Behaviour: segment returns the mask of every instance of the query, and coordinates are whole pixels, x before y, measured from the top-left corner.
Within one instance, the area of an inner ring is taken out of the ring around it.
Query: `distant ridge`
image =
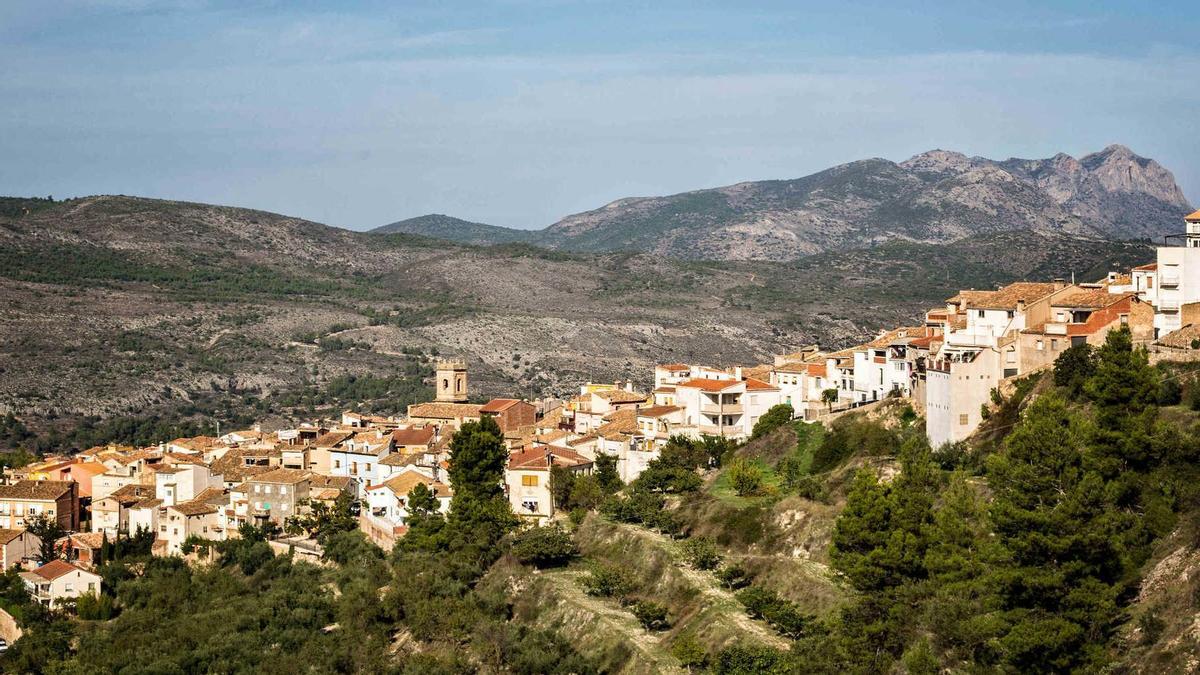
[[[665,196],[622,198],[593,210],[567,216],[543,230],[513,230],[442,216],[425,216],[389,225],[375,231],[405,232],[475,244],[489,244],[522,241],[549,248],[577,252],[638,251],[682,259],[737,260],[792,260],[819,253],[841,251],[895,240],[942,244],[995,233],[1023,231],[1121,240],[1151,238],[1179,230],[1182,216],[1193,210],[1168,169],[1117,144],[1078,159],[1062,153],[1046,159],[1010,159],[998,161],[945,150],[930,150],[898,163],[879,158],[858,160],[797,179],[750,182]]]
[[[442,214],[428,214],[399,221],[373,229],[369,232],[380,234],[393,234],[400,233],[417,235],[476,245],[486,245],[532,241],[534,232],[474,222]]]

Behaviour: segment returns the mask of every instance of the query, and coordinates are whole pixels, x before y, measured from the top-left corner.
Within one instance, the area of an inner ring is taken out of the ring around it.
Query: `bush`
[[[577,555],[577,549],[570,536],[557,525],[541,527],[532,527],[514,535],[512,551],[514,556],[523,563],[532,564],[539,568],[558,566],[565,564]]]
[[[635,583],[631,575],[626,569],[597,563],[591,570],[588,576],[584,577],[581,583],[589,595],[601,597],[611,597],[623,601],[633,592]]]
[[[763,673],[789,672],[786,653],[780,650],[769,647],[754,647],[736,645],[723,649],[716,657],[711,667],[711,672],[717,675],[747,675]]]
[[[763,474],[761,469],[747,460],[739,458],[728,467],[730,484],[739,496],[751,496],[761,494],[763,490]]]
[[[738,590],[744,588],[750,584],[751,578],[748,572],[739,564],[733,563],[722,568],[717,572],[717,576],[722,585],[728,589],[733,590]]]
[[[688,493],[698,491],[703,483],[701,479],[694,470],[676,466],[670,466],[659,463],[659,460],[652,460],[649,465],[639,476],[634,484],[634,490],[648,492],[679,493]]]
[[[825,481],[818,477],[814,476],[803,476],[797,483],[795,487],[796,494],[801,497],[812,501],[821,502],[827,502],[829,495],[829,491]]]
[[[1056,386],[1066,388],[1072,398],[1078,398],[1083,392],[1084,384],[1096,371],[1096,357],[1095,350],[1090,344],[1082,343],[1068,348],[1054,362],[1054,382]]]
[[[1178,405],[1182,399],[1182,389],[1176,378],[1165,378],[1160,381],[1157,397],[1157,404],[1160,406],[1167,406]]]
[[[780,598],[774,592],[758,587],[752,586],[739,592],[736,597],[746,608],[751,617],[764,619],[782,635],[792,639],[800,639],[813,619],[812,615],[802,612],[796,604]]]
[[[576,507],[571,510],[569,514],[569,520],[574,527],[578,527],[583,522],[586,517],[588,512],[587,509]]]
[[[717,568],[721,561],[721,557],[713,541],[706,537],[693,537],[685,541],[680,545],[685,559],[693,568],[701,570],[712,570]]]
[[[831,431],[826,434],[813,454],[811,473],[820,473],[834,468],[854,454],[869,456],[894,455],[900,443],[898,435],[878,422],[853,418],[841,418],[835,422]]]
[[[676,638],[672,645],[671,652],[684,668],[690,671],[694,668],[701,669],[706,666],[708,659],[708,654],[693,634],[689,633]]]
[[[1138,627],[1141,632],[1140,640],[1143,645],[1152,645],[1158,641],[1166,627],[1166,622],[1161,618],[1157,607],[1151,607],[1138,618]]]
[[[657,631],[666,630],[669,626],[667,608],[661,604],[650,601],[643,600],[634,604],[632,608],[632,612],[646,630]]]
[[[761,416],[752,429],[751,440],[761,437],[790,422],[794,419],[794,408],[789,404],[784,403],[773,406],[765,413]]]
[[[113,598],[107,595],[97,595],[93,593],[88,593],[80,596],[76,599],[76,611],[79,618],[85,620],[97,620],[102,621],[110,619],[115,615]]]

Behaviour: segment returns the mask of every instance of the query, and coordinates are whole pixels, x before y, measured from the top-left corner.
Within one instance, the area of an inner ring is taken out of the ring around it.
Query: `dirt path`
[[[626,672],[641,672],[644,667],[653,665],[655,672],[670,673],[682,673],[687,672],[670,653],[670,649],[664,638],[666,633],[650,633],[643,628],[632,614],[613,599],[595,597],[587,594],[583,589],[581,581],[587,571],[562,569],[542,572],[543,582],[553,584],[555,596],[562,602],[569,604],[590,615],[594,623],[586,628],[590,633],[597,626],[602,628],[603,633],[620,637],[637,652],[639,659],[632,659],[626,668]],[[578,622],[577,626],[585,628],[584,622]]]

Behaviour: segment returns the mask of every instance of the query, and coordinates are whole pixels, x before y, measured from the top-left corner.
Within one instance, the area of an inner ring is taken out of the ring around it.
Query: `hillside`
[[[444,239],[457,242],[478,245],[485,245],[532,241],[537,233],[474,222],[440,214],[429,214],[388,224],[371,230],[374,234],[409,234]]]
[[[1180,229],[1179,219],[1191,209],[1169,170],[1123,146],[1115,145],[1077,160],[1063,153],[1048,159],[1011,159],[999,161],[940,150],[926,152],[899,163],[877,158],[855,161],[798,179],[751,182],[666,196],[623,198],[593,210],[567,216],[543,230],[528,232],[489,227],[465,227],[459,222],[428,222],[406,229],[423,235],[476,243],[521,239],[554,249],[574,252],[645,251],[680,259],[783,260],[895,241],[944,243],[1005,232],[1033,231],[1045,235],[1065,234],[1116,239],[1151,238]]]
[[[407,403],[429,394],[422,383],[435,354],[453,353],[469,359],[474,396],[569,393],[583,380],[621,378],[643,382],[654,362],[686,360],[720,364],[757,363],[802,344],[846,345],[912,319],[964,286],[983,288],[1025,277],[1094,276],[1152,258],[1148,246],[1055,235],[1000,233],[946,245],[897,242],[872,248],[810,257],[791,263],[670,261],[653,254],[565,254],[521,244],[477,247],[400,234],[380,235],[357,233],[261,211],[126,197],[88,197],[0,215],[0,415],[13,412],[34,430],[72,429],[83,419],[172,415],[204,421],[303,416],[315,409],[357,405],[380,412],[402,411]]]

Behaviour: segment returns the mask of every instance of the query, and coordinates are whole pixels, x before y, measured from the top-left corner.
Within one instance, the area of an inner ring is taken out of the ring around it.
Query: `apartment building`
[[[694,428],[696,434],[718,436],[733,439],[747,438],[761,415],[782,401],[780,388],[766,382],[752,378],[741,379],[739,371],[732,379],[693,378],[676,384],[676,405],[683,409],[682,417],[684,426]]]
[[[24,529],[29,516],[43,514],[57,521],[60,526],[67,530],[78,530],[80,522],[80,507],[78,493],[78,484],[72,481],[38,481],[25,479],[11,485],[0,485],[0,529]]]

